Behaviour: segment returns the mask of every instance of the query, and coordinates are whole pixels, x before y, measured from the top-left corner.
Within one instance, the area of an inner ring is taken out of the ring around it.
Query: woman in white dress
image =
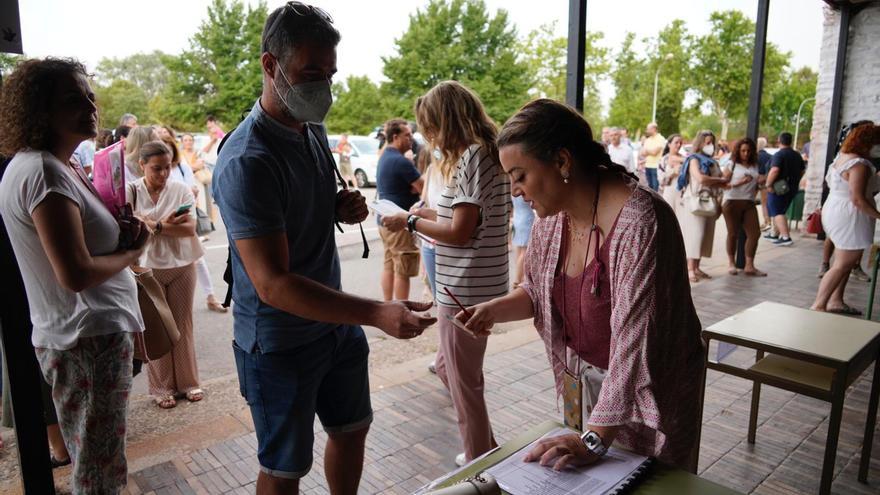
[[[824,230],[836,247],[833,264],[822,279],[812,310],[857,315],[862,313],[844,303],[843,297],[850,271],[858,264],[864,250],[870,247],[873,241],[876,220],[880,220],[880,214],[872,197],[880,189],[875,167],[868,158],[880,158],[880,126],[864,125],[853,130],[845,140],[837,158],[829,168],[826,178],[830,194],[822,210],[822,222]]]

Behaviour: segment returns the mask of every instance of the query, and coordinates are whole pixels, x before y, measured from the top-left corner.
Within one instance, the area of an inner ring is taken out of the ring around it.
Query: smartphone
[[[191,202],[190,204],[186,204],[182,205],[175,211],[174,216],[180,216],[189,212],[192,207],[192,206]]]

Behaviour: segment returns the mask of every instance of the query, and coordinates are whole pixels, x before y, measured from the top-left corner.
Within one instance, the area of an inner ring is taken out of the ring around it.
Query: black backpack
[[[223,276],[223,280],[227,283],[227,291],[222,305],[227,308],[231,306],[234,281],[231,259],[231,245],[227,250],[227,258],[226,265]],[[333,166],[337,180],[343,189],[347,189],[348,187],[339,170],[329,150],[329,145],[320,148]],[[369,248],[362,225],[363,224],[359,224],[360,234],[361,234],[364,247],[362,258],[366,259],[369,255]],[[217,150],[218,156],[224,145],[228,139],[238,127],[238,124],[221,139]],[[239,125],[250,112],[245,110],[241,115]],[[338,221],[335,224],[339,232],[344,232]]]

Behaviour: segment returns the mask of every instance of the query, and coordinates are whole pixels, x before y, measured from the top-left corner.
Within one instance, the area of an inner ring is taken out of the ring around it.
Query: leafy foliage
[[[565,101],[567,66],[567,37],[555,36],[556,26],[555,21],[530,32],[519,44],[518,50],[522,60],[528,68],[531,88],[528,95],[534,98],[543,97],[561,101]],[[600,45],[604,36],[602,32],[592,31],[587,33],[585,41],[584,98],[584,115],[595,131],[601,127],[603,110],[599,94],[599,84],[610,70],[609,49]]]
[[[490,116],[498,122],[502,122],[516,111],[528,98],[529,79],[526,65],[518,59],[516,31],[510,26],[506,11],[500,9],[490,18],[483,0],[431,0],[427,6],[411,15],[408,29],[396,42],[396,55],[383,57],[384,67],[383,71],[388,81],[382,88],[392,104],[393,113],[411,119],[413,115],[413,101],[437,83],[446,80],[457,80],[473,89],[480,97]]]
[[[702,101],[708,101],[714,113],[720,118],[722,126],[719,138],[726,139],[730,120],[745,119],[748,106],[755,31],[755,24],[740,11],[736,10],[714,12],[710,15],[711,31],[697,40],[694,52],[693,83],[700,95]],[[789,54],[780,52],[774,44],[767,43],[764,76],[764,89],[777,86],[788,65]]]
[[[816,102],[807,100],[815,98],[818,79],[818,74],[807,66],[788,73],[777,81],[775,85],[766,88],[762,106],[762,130],[766,134],[775,136],[784,131],[795,132],[797,125],[796,117],[799,107],[803,104],[800,117],[800,134],[798,142],[803,142],[807,140],[812,122],[813,108]]]
[[[262,79],[260,60],[261,50],[260,41],[262,28],[268,13],[266,4],[262,1],[255,6],[246,8],[241,0],[233,0],[227,3],[223,0],[214,0],[208,10],[208,15],[190,41],[190,48],[177,57],[165,56],[162,61],[169,71],[168,83],[160,95],[160,105],[156,105],[157,118],[175,127],[193,129],[203,127],[207,114],[214,114],[222,123],[237,124],[241,112],[250,108],[261,93]]]
[[[395,116],[392,110],[388,108],[388,103],[378,86],[365,76],[349,76],[345,83],[334,83],[333,87],[334,103],[326,120],[326,126],[331,133],[344,133],[365,135],[371,132],[374,127]]]

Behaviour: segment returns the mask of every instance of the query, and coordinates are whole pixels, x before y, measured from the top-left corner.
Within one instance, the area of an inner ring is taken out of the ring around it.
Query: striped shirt
[[[460,204],[472,204],[480,207],[480,221],[470,241],[465,246],[455,246],[438,242],[436,246],[436,270],[437,304],[447,307],[458,307],[443,289],[447,288],[466,306],[478,304],[506,294],[509,287],[509,265],[508,242],[510,214],[512,210],[509,179],[491,153],[481,145],[473,144],[465,151],[458,164],[455,181],[445,187],[437,205],[438,222],[452,222],[453,209]]]

